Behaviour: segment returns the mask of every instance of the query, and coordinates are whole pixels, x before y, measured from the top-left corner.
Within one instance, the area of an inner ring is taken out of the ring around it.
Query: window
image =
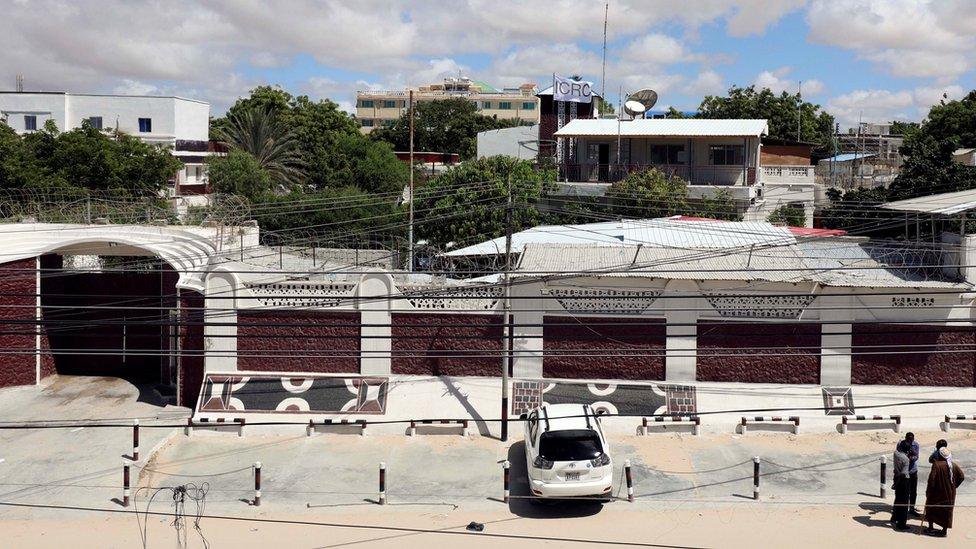
[[[600,456],[603,452],[602,444],[596,432],[590,429],[555,431],[543,433],[540,438],[540,455],[551,461],[578,461],[594,459]]]
[[[139,132],[144,133],[152,133],[152,122],[151,118],[139,118],[138,120],[139,128]]]
[[[97,130],[103,130],[103,118],[99,116],[97,117],[89,117],[87,120],[91,127]]]
[[[680,144],[652,144],[650,150],[650,162],[653,164],[667,165],[676,164],[685,164],[687,160],[685,152],[685,146]]]
[[[534,110],[536,106],[535,102],[523,102],[522,105],[522,109],[525,110]]]
[[[499,102],[499,104],[498,108],[503,110],[507,110],[512,108],[512,103],[510,102]]]
[[[744,156],[744,146],[740,145],[711,145],[709,148],[709,159],[711,165],[742,165]]]
[[[483,102],[482,103],[482,109],[491,109],[492,107],[492,105],[490,101],[485,101]]]
[[[362,119],[360,124],[364,127],[372,127],[374,124],[374,120],[372,119]]]
[[[25,131],[37,131],[37,120],[36,115],[24,115],[24,125]]]
[[[396,108],[396,101],[392,100],[385,100],[383,103],[383,108]]]
[[[374,106],[374,101],[372,100],[361,100],[360,102],[360,106],[366,108],[373,108]]]

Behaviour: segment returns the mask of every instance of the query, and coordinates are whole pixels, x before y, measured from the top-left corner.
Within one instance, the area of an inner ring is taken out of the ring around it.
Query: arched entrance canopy
[[[150,252],[168,263],[180,275],[176,287],[203,293],[205,289],[204,279],[210,258],[216,253],[216,246],[211,240],[183,229],[161,226],[125,225],[92,225],[25,223],[0,224],[0,263],[5,263],[61,250],[94,255],[106,255],[116,247],[120,255],[132,255],[133,248]]]

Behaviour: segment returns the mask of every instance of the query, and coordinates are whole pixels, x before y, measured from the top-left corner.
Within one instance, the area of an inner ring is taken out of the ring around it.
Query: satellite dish
[[[638,101],[630,100],[625,102],[624,107],[624,111],[633,116],[645,112],[646,108],[643,104]]]
[[[653,89],[646,88],[633,93],[629,95],[623,109],[632,116],[642,114],[653,107],[657,103],[658,95]],[[639,104],[640,108],[638,109],[636,104]]]

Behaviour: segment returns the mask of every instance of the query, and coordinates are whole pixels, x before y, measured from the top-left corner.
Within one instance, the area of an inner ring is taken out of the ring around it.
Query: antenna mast
[[[607,31],[608,11],[609,3],[605,3],[605,16],[603,38],[603,53],[602,66],[601,89],[601,99],[605,98],[605,87],[606,63],[607,41]]]

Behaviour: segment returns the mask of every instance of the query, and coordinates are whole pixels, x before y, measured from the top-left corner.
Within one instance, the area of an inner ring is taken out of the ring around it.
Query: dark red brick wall
[[[853,324],[852,384],[916,385],[973,387],[976,376],[976,353],[972,352],[976,337],[973,328],[936,325],[870,324]]]
[[[36,312],[36,262],[34,258],[0,264],[0,351],[0,387],[32,384],[36,382],[35,335],[37,326],[26,322],[35,320]]]
[[[272,371],[289,371],[327,373],[359,373],[360,331],[360,313],[356,311],[343,312],[291,311],[259,311],[239,310],[237,331],[238,370]]]
[[[198,398],[204,375],[204,358],[203,354],[204,344],[204,312],[205,300],[201,294],[188,290],[180,290],[180,353],[179,361],[180,405],[194,409]]]
[[[168,360],[160,350],[165,348],[169,309],[176,308],[175,285],[179,275],[164,264],[160,271],[50,272],[42,280],[42,315],[49,328],[46,334],[51,351],[48,369],[62,374],[114,376],[138,382],[160,383],[161,366]],[[61,266],[44,256],[41,261],[45,269],[57,269]]]
[[[698,328],[697,380],[704,381],[802,384],[819,384],[820,365],[821,324],[802,323],[715,322],[699,321]]]
[[[663,380],[665,375],[666,326],[662,318],[616,318],[610,317],[578,319],[571,317],[545,316],[544,321],[544,351],[543,376],[549,378],[569,378],[655,380]],[[603,355],[599,356],[582,356],[578,355]]]
[[[426,314],[401,313],[392,315],[392,374],[474,376],[501,376],[501,356],[503,329],[503,317],[499,315],[473,314]]]

